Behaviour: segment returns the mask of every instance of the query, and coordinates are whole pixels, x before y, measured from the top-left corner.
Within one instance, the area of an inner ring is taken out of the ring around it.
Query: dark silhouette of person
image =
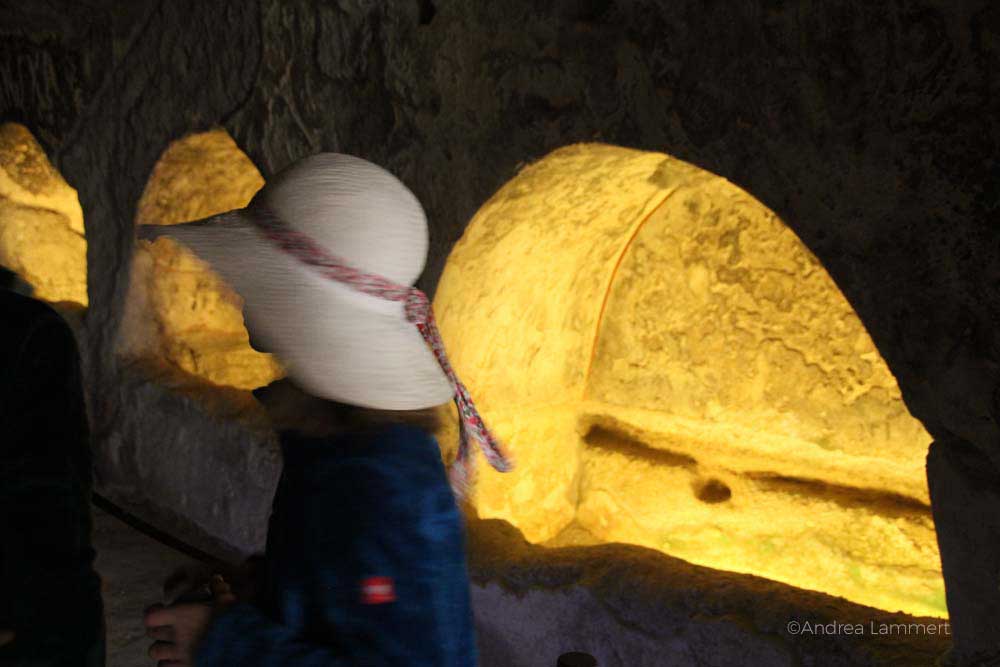
[[[43,667],[91,667],[105,664],[103,607],[91,540],[90,500],[92,481],[91,455],[76,343],[70,327],[51,307],[26,295],[17,275],[0,266],[0,665]]]

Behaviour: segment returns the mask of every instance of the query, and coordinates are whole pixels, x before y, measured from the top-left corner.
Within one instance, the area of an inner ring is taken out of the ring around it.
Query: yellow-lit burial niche
[[[482,468],[474,499],[480,517],[508,519],[533,542],[553,545],[622,542],[646,546],[703,566],[757,575],[888,610],[945,617],[941,571],[923,466],[930,437],[905,408],[896,382],[856,314],[817,259],[770,210],[727,180],[665,155],[601,145],[574,145],[557,151],[523,170],[480,209],[450,256],[436,294],[435,309],[453,363],[498,435],[512,446],[519,467],[504,476]]]

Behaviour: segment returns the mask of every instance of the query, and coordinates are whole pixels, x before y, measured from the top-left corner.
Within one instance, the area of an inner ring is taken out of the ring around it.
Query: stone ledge
[[[469,526],[469,554],[474,603],[484,666],[554,664],[561,652],[576,650],[592,653],[602,667],[682,665],[815,665],[834,666],[934,665],[952,644],[948,636],[904,633],[904,628],[888,634],[878,634],[893,624],[940,627],[944,620],[887,612],[756,577],[700,567],[646,548],[618,544],[548,549],[527,543],[516,529],[504,521],[471,519]],[[808,632],[790,633],[788,627],[793,622],[825,626],[832,623],[862,626],[860,634]]]

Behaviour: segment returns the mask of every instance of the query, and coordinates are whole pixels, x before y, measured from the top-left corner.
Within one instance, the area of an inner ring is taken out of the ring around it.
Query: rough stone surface
[[[645,215],[651,212],[664,195],[649,178],[663,158],[654,154],[597,146],[589,148],[574,147],[528,167],[485,204],[455,249],[435,298],[436,316],[453,365],[476,397],[477,405],[499,437],[509,444],[517,463],[514,473],[500,475],[486,468],[480,476],[474,497],[482,515],[510,520],[535,541],[549,540],[573,519],[579,452],[576,413],[586,387],[589,364],[607,286],[622,249]]]
[[[76,193],[52,166],[41,147],[24,125],[13,123],[0,124],[0,264],[17,272],[32,285],[35,295],[50,302],[68,302],[85,306],[87,302],[86,244],[82,212]]]
[[[435,312],[454,367],[475,396],[485,418],[511,449],[518,463],[510,474],[482,473],[474,498],[481,517],[509,519],[534,543],[549,540],[573,520],[605,541],[639,544],[715,568],[756,574],[887,609],[935,615],[946,613],[924,470],[929,435],[907,411],[894,378],[858,318],[821,265],[771,211],[727,181],[669,156],[589,143],[561,148],[521,171],[482,206],[451,253],[436,294]],[[594,427],[612,437],[589,438]]]
[[[750,573],[806,589],[821,591],[882,609],[931,616],[947,615],[933,522],[927,507],[889,494],[768,474],[750,475],[680,455],[656,456],[642,442],[630,441],[619,433],[610,432],[586,439],[579,476],[579,504],[574,519],[598,541],[642,545],[700,565],[728,571]]]
[[[681,162],[667,158],[649,178],[660,182],[666,200],[649,216],[626,249],[608,292],[587,390],[589,400],[620,406],[656,410],[682,420],[694,420],[719,430],[732,429],[776,440],[758,454],[770,461],[758,464],[785,476],[824,478],[842,484],[885,489],[927,502],[926,484],[922,470],[930,437],[905,408],[896,382],[858,318],[822,266],[774,214],[732,184]],[[754,448],[743,435],[729,443],[733,448]],[[794,449],[782,449],[775,441],[786,438],[797,443]]]
[[[483,667],[514,665],[554,665],[561,652],[582,651],[595,655],[601,667],[783,665],[863,666],[868,665],[932,665],[948,646],[948,636],[881,630],[893,624],[933,626],[935,633],[951,631],[938,619],[892,614],[750,576],[703,568],[639,547],[615,544],[551,549],[527,544],[518,531],[502,520],[473,520],[470,524],[470,550],[474,605]],[[832,622],[850,625],[854,633],[813,631],[816,625],[826,626]],[[797,621],[799,632],[789,629]]]
[[[173,368],[164,373],[149,365],[130,365],[119,368],[116,400],[123,410],[145,415],[145,419],[132,420],[105,440],[100,458],[95,461],[96,489],[127,511],[169,531],[198,549],[235,564],[264,550],[268,521],[281,467],[280,454],[276,439],[267,427],[260,409],[247,392],[206,386],[197,376],[186,382]]]
[[[264,386],[284,374],[274,358],[251,349],[242,314],[242,298],[192,252],[168,238],[152,242],[140,241],[135,250],[118,351],[121,356],[157,359],[213,384],[248,389]],[[140,199],[136,219],[136,225],[168,225],[195,220],[245,206],[264,183],[258,171],[223,129],[189,135],[172,143],[158,161]]]
[[[476,3],[455,0],[427,3],[298,0],[134,2],[44,0],[0,5],[0,119],[24,121],[80,196],[87,227],[89,292],[84,355],[97,450],[119,487],[136,496],[151,493],[134,465],[114,468],[112,461],[133,459],[139,448],[168,451],[183,439],[181,428],[200,411],[193,403],[170,413],[150,399],[123,399],[115,352],[127,288],[136,208],[149,173],[168,143],[184,134],[223,124],[266,176],[296,158],[321,149],[356,153],[383,164],[410,186],[425,204],[432,222],[432,254],[423,286],[434,286],[449,250],[476,209],[524,164],[568,143],[592,140],[668,153],[732,180],[772,209],[822,262],[858,314],[898,381],[908,409],[939,442],[966,441],[999,467],[1000,257],[996,227],[1000,86],[1000,8],[986,0],[922,0],[892,5],[857,0],[841,3],[712,3],[644,0]],[[992,581],[968,588],[956,581],[948,595],[975,599]],[[132,439],[139,421],[153,423],[142,446]],[[197,503],[213,506],[222,486]],[[230,541],[222,517],[214,534]]]
[[[943,569],[948,585],[948,604],[951,615],[956,648],[954,656],[959,663],[980,664],[1000,664],[1000,647],[996,644],[1000,633],[1000,557],[995,546],[1000,542],[1000,487],[996,482],[996,473],[983,455],[965,443],[955,442],[948,443],[934,442],[928,456],[928,478]]]

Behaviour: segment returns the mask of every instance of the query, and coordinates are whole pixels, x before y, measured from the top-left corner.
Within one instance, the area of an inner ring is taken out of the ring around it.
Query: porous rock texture
[[[584,142],[561,148],[522,170],[482,206],[452,250],[436,291],[435,314],[454,369],[474,391],[481,413],[518,461],[512,473],[481,475],[474,497],[479,516],[509,520],[535,544],[552,538],[574,520],[603,541],[644,545],[701,565],[763,576],[801,587],[844,596],[858,603],[917,614],[945,614],[945,598],[925,476],[925,458],[930,437],[907,411],[896,382],[861,323],[816,258],[773,213],[728,181],[663,154]]]
[[[881,665],[933,665],[948,646],[948,627],[939,619],[910,617],[851,604],[839,598],[793,588],[765,579],[704,568],[640,547],[619,544],[551,549],[531,545],[505,521],[470,520],[473,597],[482,667],[554,665],[560,654],[580,650],[594,655],[601,667],[700,667],[821,665],[825,667]]]
[[[117,350],[121,356],[159,360],[215,385],[252,389],[267,384],[284,374],[272,357],[251,349],[242,314],[243,301],[238,294],[190,250],[172,240],[163,238],[138,244],[132,259],[132,271]],[[137,225],[169,225],[196,220],[245,206],[264,183],[261,175],[223,129],[191,134],[171,144],[158,161],[140,199],[136,219]]]
[[[40,141],[67,182],[79,192],[87,233],[89,308],[81,335],[102,490],[113,496],[139,500],[240,550],[258,547],[264,531],[233,519],[266,514],[267,484],[238,484],[240,474],[276,475],[278,465],[265,437],[246,437],[221,421],[197,434],[232,453],[230,483],[198,487],[197,500],[181,506],[171,489],[187,483],[176,467],[185,455],[202,456],[213,447],[184,450],[191,423],[209,424],[198,403],[127,375],[115,353],[128,277],[137,204],[153,165],[171,140],[222,124],[266,177],[295,159],[322,149],[354,153],[384,165],[410,186],[429,210],[433,248],[422,286],[433,288],[451,247],[476,208],[524,164],[562,145],[588,140],[665,152],[731,180],[771,208],[820,259],[858,314],[897,380],[907,406],[941,446],[976,450],[981,486],[997,488],[1000,463],[1000,351],[997,211],[1000,8],[987,0],[924,0],[890,5],[853,0],[841,3],[576,0],[503,2],[318,0],[140,0],[136,2],[43,0],[0,5],[0,120],[22,121]],[[984,596],[997,596],[996,541],[970,554],[964,547],[1000,509],[987,501],[974,516],[931,492],[937,518],[954,524],[939,532],[951,618],[957,623],[981,610]],[[967,641],[956,635],[955,660],[968,661],[1000,651],[998,635]],[[985,579],[948,578],[949,553]],[[950,467],[948,485],[970,484],[968,467]],[[930,466],[931,488],[942,468]],[[155,466],[142,457],[161,451]]]
[[[0,257],[0,264],[15,271],[32,285],[36,296],[47,301],[85,306],[87,301],[86,245],[82,211],[75,192],[65,182],[49,162],[41,148],[25,127],[16,123],[2,123],[0,127]]]

